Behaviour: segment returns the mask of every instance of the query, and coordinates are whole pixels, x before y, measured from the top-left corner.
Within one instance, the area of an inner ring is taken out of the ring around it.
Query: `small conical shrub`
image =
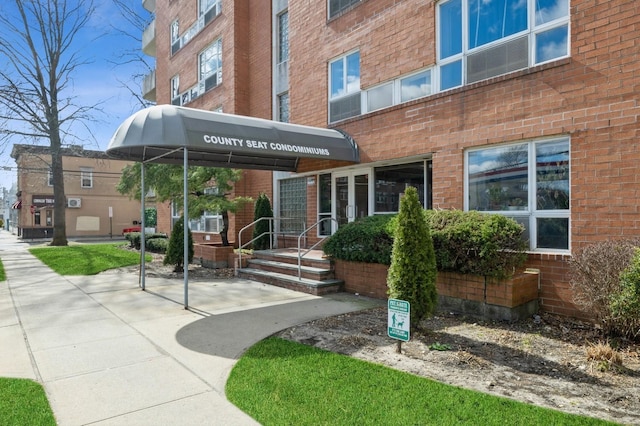
[[[169,241],[163,264],[168,265],[174,265],[174,272],[184,272],[184,215],[178,219],[174,225]],[[188,263],[192,262],[194,254],[194,250],[193,239],[191,231],[187,227],[188,235]]]
[[[266,220],[262,220],[254,225],[253,238],[258,238],[253,243],[254,250],[265,250],[270,248],[270,239],[272,236],[268,234],[269,230],[270,221]],[[257,220],[263,217],[273,217],[273,212],[269,197],[265,193],[261,193],[256,201],[254,213],[254,220]]]
[[[395,234],[387,280],[388,294],[390,298],[408,301],[411,306],[410,314],[411,328],[416,330],[420,321],[432,314],[435,310],[437,302],[436,277],[437,272],[435,255],[432,238],[421,207],[416,188],[408,187],[400,202],[397,227]]]

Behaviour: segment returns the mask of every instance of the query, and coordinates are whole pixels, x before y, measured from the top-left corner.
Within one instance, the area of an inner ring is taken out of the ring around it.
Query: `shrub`
[[[125,234],[125,239],[129,241],[131,247],[139,250],[140,249],[141,241],[141,233],[139,232],[131,232]]]
[[[615,331],[621,335],[634,339],[640,337],[640,249],[636,249],[629,266],[620,274],[620,291],[612,295],[610,304]]]
[[[391,264],[389,268],[387,281],[389,297],[410,302],[410,321],[412,328],[416,328],[422,319],[432,314],[435,309],[437,301],[436,282],[436,263],[432,239],[420,205],[417,191],[415,187],[407,187],[400,203],[400,208],[397,218],[397,225],[392,249]]]
[[[438,270],[480,275],[501,279],[511,276],[515,270],[523,265],[526,258],[526,244],[522,239],[523,227],[512,219],[501,215],[485,214],[474,211],[466,212],[454,210],[422,211],[424,219],[429,225],[433,242]],[[393,237],[398,225],[397,215],[369,216],[342,226],[334,235],[328,238],[323,248],[325,253],[337,259],[370,263],[390,264]]]
[[[575,253],[570,261],[571,285],[574,301],[578,308],[599,322],[606,334],[616,334],[620,332],[620,319],[616,320],[611,308],[616,305],[612,301],[617,299],[622,291],[621,280],[621,274],[628,268],[631,263],[640,240],[618,240],[616,241],[604,241],[584,247],[581,251]],[[622,309],[622,305],[615,308]]]
[[[524,228],[513,219],[499,214],[486,214],[475,211],[443,210],[436,211],[430,210],[425,213],[430,226],[436,255],[438,270],[486,276],[498,279],[503,279],[512,276],[516,269],[522,266],[526,260],[526,244],[522,237]]]
[[[176,222],[170,237],[165,257],[163,263],[166,265],[174,265],[174,272],[184,272],[184,216],[181,216]],[[188,254],[187,265],[192,262],[194,254],[193,237],[190,229],[187,227],[188,237]]]
[[[146,246],[149,251],[157,253],[166,253],[168,247],[169,241],[165,235],[164,238],[154,238],[146,241]]]
[[[393,243],[392,232],[389,226],[393,215],[377,215],[360,218],[356,221],[342,225],[331,237],[327,238],[322,248],[326,254],[335,258],[347,261],[370,263],[377,263],[389,265],[391,262],[391,252]]]
[[[131,247],[139,250],[141,246],[141,234],[142,233],[138,232],[125,233],[125,239],[129,241]],[[145,243],[146,249],[153,251],[150,247],[150,241],[157,239],[167,239],[167,235],[163,233],[153,233],[151,234],[145,234]],[[158,248],[163,243],[159,243],[157,246]]]
[[[270,248],[270,241],[273,236],[269,234],[270,226],[269,220],[263,220],[255,224],[253,232],[253,238],[257,238],[253,243],[253,250],[264,250]],[[264,217],[273,217],[273,211],[269,197],[264,193],[260,193],[260,194],[256,201],[254,213],[254,221]]]

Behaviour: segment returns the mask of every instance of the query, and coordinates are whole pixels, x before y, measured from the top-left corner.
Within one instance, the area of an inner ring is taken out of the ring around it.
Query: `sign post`
[[[388,299],[388,336],[401,341],[409,341],[410,337],[410,302],[396,299]]]

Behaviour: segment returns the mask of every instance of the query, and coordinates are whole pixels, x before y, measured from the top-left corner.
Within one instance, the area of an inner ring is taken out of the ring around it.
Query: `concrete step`
[[[289,275],[293,276],[297,278],[298,274],[298,264],[279,262],[280,261],[261,259],[256,258],[248,260],[248,267],[261,270]],[[301,275],[304,278],[321,281],[334,278],[334,274],[331,269],[308,266],[301,265],[300,269]]]
[[[305,278],[297,279],[299,277],[281,273],[266,271],[254,268],[242,268],[237,271],[239,277],[252,280],[293,290],[315,295],[322,295],[332,293],[341,292],[344,284],[342,280],[331,279],[323,280],[317,280]]]
[[[298,262],[298,253],[297,249],[278,249],[276,250],[270,250],[256,251],[252,254],[254,259],[260,259],[292,264],[297,266]],[[332,269],[332,264],[330,259],[324,258],[322,251],[314,250],[305,255],[301,260],[301,265],[323,269]]]

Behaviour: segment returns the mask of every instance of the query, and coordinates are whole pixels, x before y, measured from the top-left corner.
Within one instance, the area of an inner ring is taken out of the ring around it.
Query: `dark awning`
[[[21,209],[22,203],[22,202],[23,201],[19,200],[12,204],[11,208],[14,209]]]
[[[313,158],[351,162],[359,162],[359,149],[351,137],[337,130],[290,124],[250,117],[213,112],[169,105],[158,105],[143,110],[131,116],[117,129],[106,151],[112,157],[140,162],[153,161],[157,162],[182,164],[184,147],[189,151],[189,164],[202,166],[270,170],[295,171],[300,158]]]

